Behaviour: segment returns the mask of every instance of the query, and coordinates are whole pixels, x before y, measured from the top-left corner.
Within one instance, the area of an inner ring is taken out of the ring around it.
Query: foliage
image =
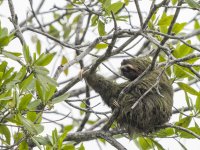
[[[118,67],[114,62],[133,56],[149,54],[153,58],[159,62],[170,78],[175,89],[174,98],[175,103],[185,104],[182,106],[174,106],[173,117],[173,122],[174,127],[169,126],[149,135],[136,135],[132,138],[138,149],[157,149],[162,150],[167,148],[162,145],[161,138],[173,138],[176,143],[176,140],[182,149],[188,149],[180,139],[198,139],[200,136],[199,121],[200,113],[200,93],[198,88],[200,75],[200,64],[199,66],[200,48],[199,44],[200,38],[200,4],[194,0],[175,0],[149,1],[148,9],[142,9],[142,1],[116,0],[118,1],[104,0],[91,1],[83,0],[62,1],[66,5],[58,6],[52,2],[48,2],[53,8],[46,7],[42,1],[35,10],[35,1],[31,2],[28,7],[31,11],[24,21],[16,18],[21,18],[21,14],[15,14],[16,0],[10,0],[6,1],[0,0],[0,9],[5,8],[11,12],[2,12],[0,13],[10,18],[9,26],[4,23],[5,18],[0,16],[0,106],[0,149],[17,149],[24,150],[35,147],[48,150],[82,150],[86,149],[84,141],[96,139],[103,144],[106,144],[105,140],[117,148],[119,148],[115,140],[111,141],[108,138],[100,139],[102,132],[108,137],[121,138],[126,138],[118,128],[115,133],[111,130],[117,126],[113,125],[106,134],[101,128],[106,124],[104,117],[108,115],[108,110],[99,112],[99,101],[84,82],[79,86],[74,86],[84,75],[84,68],[96,68],[107,76],[107,74],[102,68],[103,65],[112,72]],[[188,20],[180,21],[177,19],[185,9],[189,12],[193,12]],[[50,125],[56,124],[57,126],[51,132],[45,122],[49,120]],[[63,110],[59,108],[65,103],[69,106]],[[47,120],[47,113],[51,113],[53,117]],[[62,119],[57,119],[58,116],[65,114]],[[183,93],[181,98],[176,96],[181,92]],[[29,34],[24,34],[25,31],[29,31]],[[14,28],[9,28],[11,24]]]

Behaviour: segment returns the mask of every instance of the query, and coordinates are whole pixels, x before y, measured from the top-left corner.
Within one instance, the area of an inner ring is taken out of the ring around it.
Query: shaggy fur
[[[173,96],[173,91],[172,86],[168,78],[164,72],[162,75],[159,84],[148,93],[138,104],[134,109],[130,109],[133,105],[145,92],[151,88],[153,84],[155,84],[162,69],[160,68],[156,68],[150,72],[141,80],[140,80],[138,84],[131,88],[131,90],[128,94],[124,94],[121,99],[118,100],[118,96],[122,89],[126,86],[133,80],[139,76],[150,64],[151,60],[146,57],[140,57],[136,58],[128,59],[122,61],[121,65],[121,69],[122,75],[129,79],[130,81],[120,84],[115,83],[115,81],[111,81],[106,79],[102,76],[95,73],[93,74],[87,74],[85,78],[89,85],[98,93],[99,93],[105,103],[114,110],[113,101],[116,99],[120,107],[120,112],[117,119],[118,124],[123,128],[127,129],[128,133],[131,135],[134,133],[147,133],[155,131],[155,126],[163,124],[167,122],[172,114]]]

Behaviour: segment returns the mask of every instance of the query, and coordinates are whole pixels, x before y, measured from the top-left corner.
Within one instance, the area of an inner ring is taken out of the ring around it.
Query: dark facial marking
[[[121,69],[121,71],[122,75],[131,80],[133,80],[138,77],[138,73],[135,69],[134,67],[133,69],[133,66],[129,64],[125,64],[127,65],[122,65],[120,69]]]

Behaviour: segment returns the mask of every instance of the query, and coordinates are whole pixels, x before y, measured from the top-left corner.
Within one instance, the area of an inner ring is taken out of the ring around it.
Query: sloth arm
[[[117,100],[118,95],[125,86],[124,84],[118,84],[111,80],[107,79],[100,75],[95,73],[89,74],[91,73],[87,73],[85,79],[90,86],[95,90],[95,92],[99,93],[103,100],[108,106],[112,107],[114,99],[115,100]]]

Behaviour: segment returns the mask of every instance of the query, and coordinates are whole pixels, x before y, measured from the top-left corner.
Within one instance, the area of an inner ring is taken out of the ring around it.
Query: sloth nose
[[[125,67],[122,67],[122,71],[128,71],[128,67],[127,66],[123,66]]]
[[[127,72],[127,69],[124,67],[122,67],[120,68],[122,73],[125,72]]]
[[[126,72],[130,70],[130,67],[128,66],[122,66],[120,67],[121,71]]]

